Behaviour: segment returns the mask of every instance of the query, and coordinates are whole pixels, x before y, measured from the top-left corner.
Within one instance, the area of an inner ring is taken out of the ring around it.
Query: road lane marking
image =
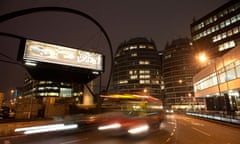
[[[196,128],[193,127],[191,128],[207,136],[212,136],[210,134],[206,132]]]
[[[78,142],[87,140],[89,138],[82,138],[84,139],[79,139],[65,142],[59,143],[62,144],[69,144]]]
[[[206,125],[196,122],[192,122],[194,121],[190,122],[192,123],[192,125],[200,126],[204,126]]]
[[[175,125],[175,122],[167,122],[170,124]]]

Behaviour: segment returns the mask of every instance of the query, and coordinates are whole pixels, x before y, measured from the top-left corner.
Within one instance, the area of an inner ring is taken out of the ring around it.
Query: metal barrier
[[[240,117],[239,113],[225,114],[227,113],[221,112],[187,112],[186,114],[188,115],[204,118],[215,120],[219,121],[226,122],[234,124],[239,124],[240,126]]]

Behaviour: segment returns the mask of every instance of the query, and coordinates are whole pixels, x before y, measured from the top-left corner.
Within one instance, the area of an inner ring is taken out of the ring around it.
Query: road
[[[133,137],[127,136],[113,137],[105,135],[101,133],[96,130],[86,131],[70,131],[51,133],[40,134],[23,136],[18,136],[12,137],[0,138],[0,144],[46,144],[46,143],[53,144],[114,144],[162,144],[239,144],[240,129],[220,124],[202,120],[187,116],[183,115],[171,114],[166,116],[166,120],[162,123],[158,130],[152,132],[148,135],[143,137]]]

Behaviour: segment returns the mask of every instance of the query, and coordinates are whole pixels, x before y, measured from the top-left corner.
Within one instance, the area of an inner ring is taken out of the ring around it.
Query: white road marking
[[[59,143],[60,144],[66,144],[77,143],[78,142],[87,140],[89,138],[85,138],[83,139],[79,139],[65,142]]]
[[[204,126],[205,125],[197,122],[193,122],[192,120],[192,125],[200,126]]]
[[[199,132],[207,136],[212,136],[210,134],[206,132],[196,128],[192,127],[193,130],[194,128],[194,130]]]

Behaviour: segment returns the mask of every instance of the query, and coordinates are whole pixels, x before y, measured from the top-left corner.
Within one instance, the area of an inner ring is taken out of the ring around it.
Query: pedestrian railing
[[[239,124],[240,126],[240,115],[237,113],[231,114],[227,114],[219,112],[188,112],[185,114],[189,115],[199,117],[210,119],[220,121],[231,123],[235,124]]]

